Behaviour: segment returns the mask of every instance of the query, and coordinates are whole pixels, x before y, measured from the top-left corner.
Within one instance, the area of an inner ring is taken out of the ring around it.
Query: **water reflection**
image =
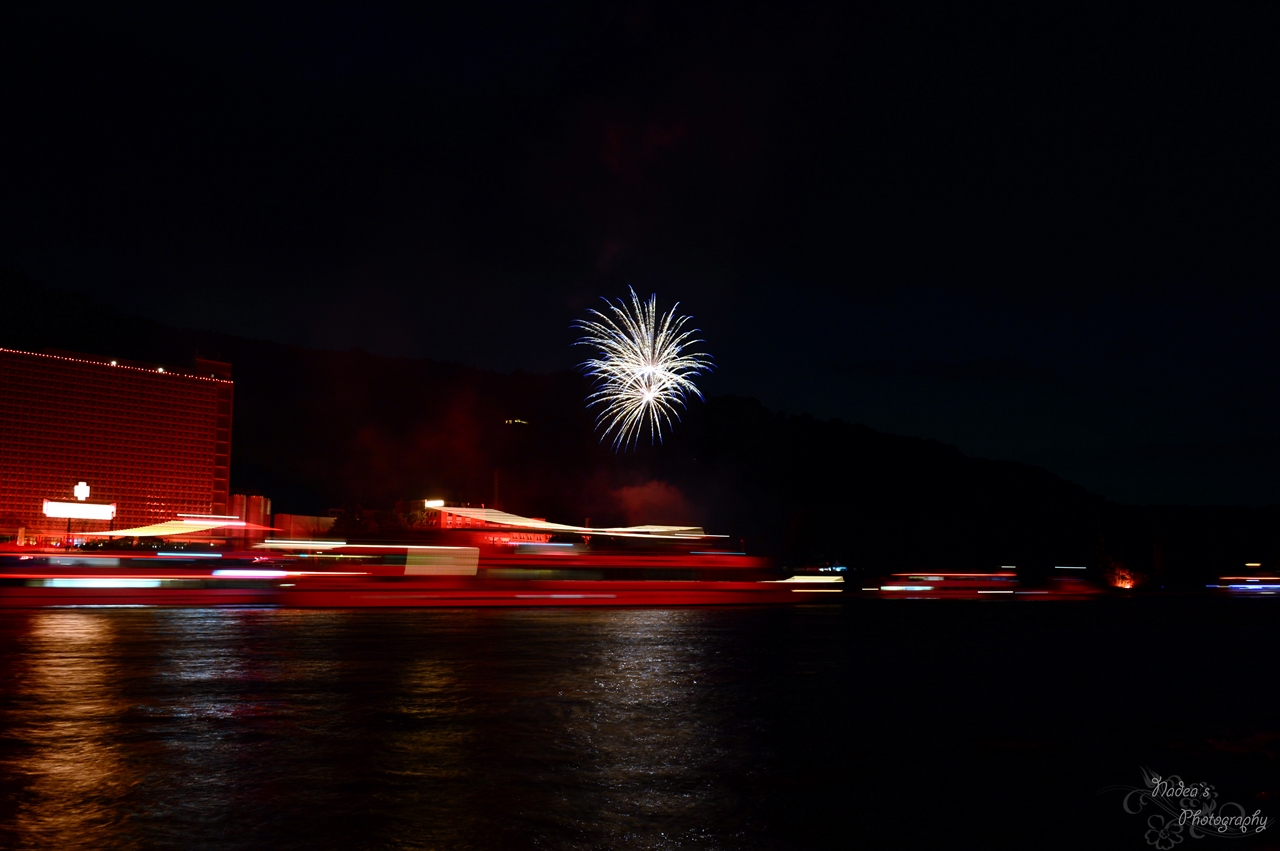
[[[635,610],[564,614],[557,620],[575,620],[576,641],[584,663],[572,675],[557,682],[562,725],[552,738],[558,771],[534,772],[565,805],[548,807],[542,830],[546,839],[575,834],[580,838],[569,847],[611,847],[652,848],[709,844],[744,847],[753,829],[731,782],[744,770],[744,759],[758,757],[734,728],[717,697],[711,661],[724,651],[704,612],[697,610]],[[557,617],[543,613],[530,613],[531,619]]]
[[[697,612],[563,610],[379,615],[378,628],[397,634],[395,676],[381,679],[377,670],[387,663],[363,656],[367,676],[380,678],[379,698],[366,708],[358,727],[379,729],[357,783],[367,803],[363,832],[371,847],[578,848],[751,847],[734,776],[744,760],[760,758],[749,743],[738,740],[714,691],[706,660],[720,658],[720,639]],[[352,634],[363,634],[371,616],[360,614],[351,623]]]
[[[0,775],[9,787],[13,818],[1,810],[0,846],[71,848],[566,848],[762,847],[751,818],[764,786],[752,779],[762,760],[761,723],[740,691],[746,676],[717,615],[698,610],[320,611],[131,609],[24,612],[5,623],[6,669],[12,672],[0,714],[11,747],[0,752]]]
[[[95,838],[108,833],[119,838],[116,847],[127,848],[136,845],[122,828],[129,815],[114,805],[140,780],[130,761],[121,758],[118,720],[124,708],[118,691],[114,657],[114,624],[109,614],[74,611],[45,611],[31,616],[22,653],[25,663],[12,685],[23,706],[6,735],[23,746],[9,767],[25,788],[14,813],[10,828],[18,847],[98,848]]]
[[[1085,809],[1101,785],[1122,781],[1136,765],[1199,760],[1186,769],[1265,803],[1274,778],[1263,753],[1204,751],[1226,729],[1242,741],[1274,729],[1275,690],[1249,674],[1266,669],[1276,630],[1272,611],[1173,602],[1143,614],[1130,607],[957,607],[903,610],[822,606],[779,609],[343,611],[90,609],[6,612],[0,620],[0,848],[251,849],[800,849],[862,847],[1021,847],[1104,848],[1117,835],[1127,848],[1142,835],[1105,834],[1122,809]],[[1190,671],[1213,668],[1252,686],[1244,689],[1182,689],[1175,700],[1151,701]],[[1156,628],[1182,653],[1144,656],[1140,665],[1114,648],[1139,644]],[[1150,748],[1156,723],[1176,746]]]

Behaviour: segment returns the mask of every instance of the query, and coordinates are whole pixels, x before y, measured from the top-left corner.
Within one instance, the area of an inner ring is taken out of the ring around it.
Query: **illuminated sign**
[[[551,534],[516,532],[485,536],[485,542],[496,545],[516,545],[522,543],[550,543]]]
[[[73,489],[73,494],[77,500],[83,502],[90,496],[90,488],[85,481],[80,481]]]
[[[66,502],[52,501],[45,499],[43,503],[43,512],[45,516],[52,518],[106,520],[114,519],[116,515],[116,504],[96,504],[77,502]]]

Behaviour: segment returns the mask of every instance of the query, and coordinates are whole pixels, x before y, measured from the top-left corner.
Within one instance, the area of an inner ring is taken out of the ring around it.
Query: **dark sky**
[[[1277,236],[1280,6],[1268,3],[1047,4],[893,3],[815,7],[742,1],[722,4],[404,4],[372,9],[304,2],[243,12],[181,4],[91,12],[0,13],[0,264],[44,284],[91,292],[127,311],[173,323],[313,346],[435,358],[506,370],[555,370],[575,363],[570,323],[598,299],[635,288],[692,312],[720,366],[705,388],[755,396],[774,408],[857,421],[886,431],[936,438],[976,455],[1030,461],[1123,502],[1280,503]]]

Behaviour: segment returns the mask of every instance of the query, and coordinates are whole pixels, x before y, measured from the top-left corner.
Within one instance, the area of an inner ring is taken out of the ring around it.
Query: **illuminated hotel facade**
[[[69,513],[76,532],[141,526],[169,520],[180,514],[228,514],[233,386],[227,364],[197,358],[194,369],[181,371],[85,355],[37,353],[0,349],[0,527],[26,528],[28,534],[58,534],[67,530]]]

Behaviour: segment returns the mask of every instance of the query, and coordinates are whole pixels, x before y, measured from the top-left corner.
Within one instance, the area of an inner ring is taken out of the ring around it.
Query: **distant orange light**
[[[1110,583],[1113,587],[1121,589],[1133,589],[1138,584],[1138,578],[1134,571],[1127,567],[1122,565],[1116,565],[1109,573],[1109,577]]]

